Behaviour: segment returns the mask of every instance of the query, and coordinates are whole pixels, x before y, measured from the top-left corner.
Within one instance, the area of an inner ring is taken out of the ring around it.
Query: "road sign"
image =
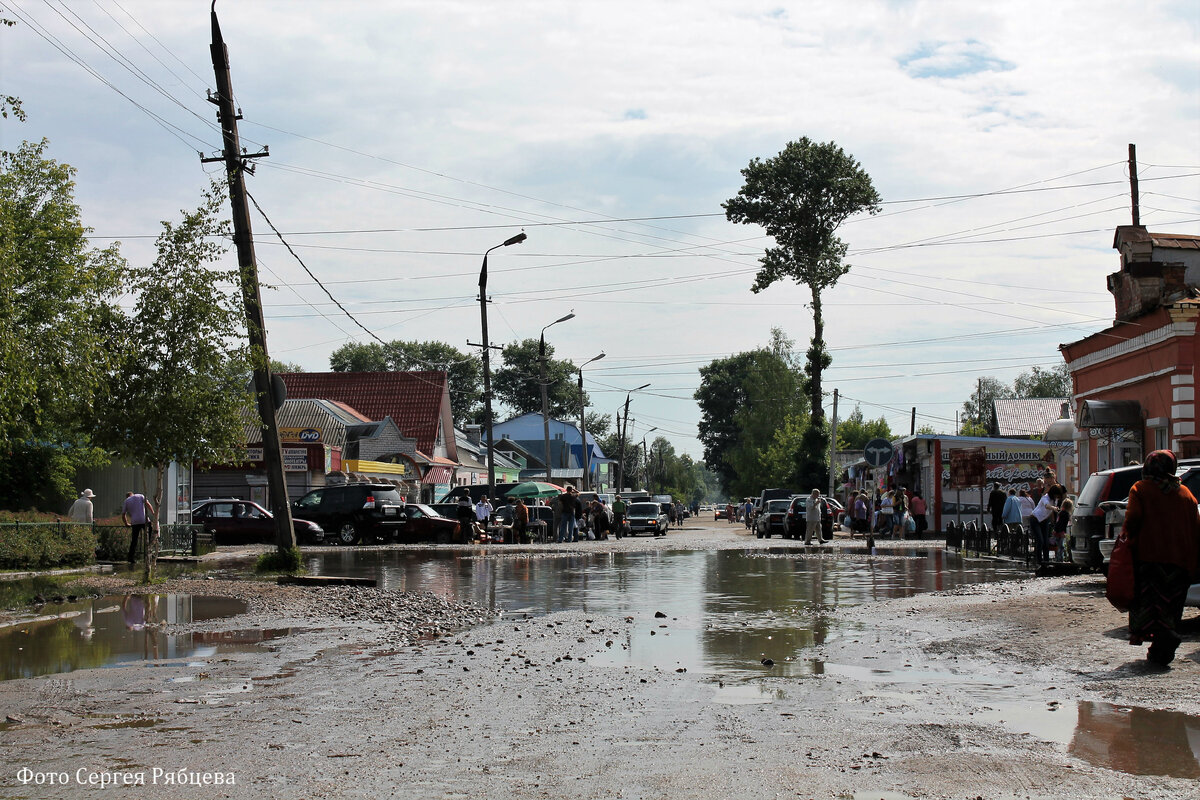
[[[882,467],[889,463],[892,459],[894,455],[892,445],[888,440],[882,438],[878,438],[869,441],[864,448],[864,458],[871,467]]]

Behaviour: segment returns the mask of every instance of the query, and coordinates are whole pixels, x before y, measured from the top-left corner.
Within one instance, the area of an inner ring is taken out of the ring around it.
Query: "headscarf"
[[[1169,450],[1156,450],[1147,457],[1143,465],[1142,477],[1157,484],[1164,494],[1169,494],[1178,490],[1180,482],[1176,476],[1177,462],[1173,453]]]

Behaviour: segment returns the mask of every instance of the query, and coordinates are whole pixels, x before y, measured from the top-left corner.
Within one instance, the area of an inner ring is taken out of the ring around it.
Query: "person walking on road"
[[[806,504],[805,518],[806,522],[804,545],[810,545],[814,533],[818,544],[824,545],[821,530],[821,497],[819,489],[813,489]]]
[[[1195,496],[1176,477],[1177,464],[1174,454],[1166,449],[1151,452],[1145,460],[1141,478],[1130,490],[1123,532],[1129,539],[1134,563],[1134,601],[1129,613],[1130,645],[1151,641],[1146,660],[1164,668],[1173,660],[1181,639],[1177,632],[1189,587],[1200,568],[1200,514]]]
[[[858,533],[865,535],[869,532],[869,519],[870,511],[865,493],[856,493],[853,503],[852,510],[852,526],[851,534]]]
[[[74,522],[84,524],[92,524],[94,520],[94,510],[92,498],[95,496],[90,488],[80,493],[79,498],[75,500],[68,512],[69,518]]]
[[[150,544],[149,532],[155,512],[152,505],[144,495],[128,491],[123,505],[122,518],[125,525],[131,529],[130,547],[128,553],[128,564],[136,564],[136,556],[140,541],[144,533],[147,549]]]
[[[927,505],[920,490],[916,490],[913,495],[910,505],[910,512],[915,524],[915,533],[916,537],[920,538],[928,528],[927,515]]]
[[[621,539],[624,532],[625,517],[627,506],[618,493],[611,506],[612,516],[612,528],[617,539]]]

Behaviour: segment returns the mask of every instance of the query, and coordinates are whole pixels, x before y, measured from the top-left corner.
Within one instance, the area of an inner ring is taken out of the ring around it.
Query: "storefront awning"
[[[449,468],[441,466],[432,466],[421,479],[422,484],[433,485],[441,485],[450,484],[452,475]]]
[[[1138,401],[1128,400],[1107,401],[1091,400],[1083,402],[1080,410],[1078,425],[1079,429],[1096,428],[1121,428],[1137,430],[1143,427],[1143,418],[1141,406]]]

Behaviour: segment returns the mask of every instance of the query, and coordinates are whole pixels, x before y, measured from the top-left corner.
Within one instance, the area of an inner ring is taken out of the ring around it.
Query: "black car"
[[[806,534],[809,495],[798,495],[791,500],[786,516],[784,538],[803,539]],[[833,537],[833,515],[832,510],[826,498],[822,495],[819,499],[821,514],[821,541],[830,541]]]
[[[258,542],[273,542],[275,538],[275,525],[273,515],[257,503],[239,498],[207,499],[196,504],[192,512],[192,523],[203,526],[205,531],[212,534],[215,544]],[[297,542],[301,544],[321,544],[324,538],[324,531],[316,523],[293,516],[293,528]]]
[[[377,483],[355,483],[328,486],[308,492],[292,505],[293,515],[316,522],[335,542],[346,545],[356,544],[363,540],[379,542],[395,540],[405,522],[403,514],[406,503],[394,485]]]

